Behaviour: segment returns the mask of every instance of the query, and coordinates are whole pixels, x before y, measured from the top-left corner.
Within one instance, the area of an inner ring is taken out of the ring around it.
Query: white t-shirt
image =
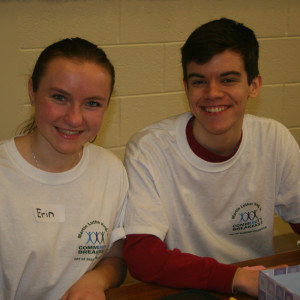
[[[169,249],[177,248],[182,251],[204,257],[212,257],[223,263],[231,263],[273,254],[273,231],[274,209],[285,222],[300,223],[300,154],[299,147],[289,131],[277,121],[246,115],[244,120],[242,142],[236,154],[230,159],[221,163],[211,163],[201,159],[193,153],[188,144],[186,136],[186,125],[192,114],[185,114],[167,119],[149,126],[135,135],[127,146],[125,162],[130,184],[125,220],[125,234],[152,234],[166,242]]]
[[[124,230],[121,225],[121,220],[124,215],[124,203],[127,193],[128,185],[127,176],[121,161],[110,152],[100,147],[93,145],[85,145],[82,160],[72,169],[62,173],[51,173],[40,170],[27,163],[18,152],[13,138],[0,144],[0,287],[0,299],[7,300],[14,299],[27,300],[59,300],[67,290],[71,286],[85,273],[93,268],[105,254],[114,241],[125,237]]]

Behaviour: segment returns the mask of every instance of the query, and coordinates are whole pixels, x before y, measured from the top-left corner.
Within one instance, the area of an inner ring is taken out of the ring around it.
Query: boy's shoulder
[[[244,124],[248,126],[260,127],[263,129],[271,129],[271,128],[279,130],[288,131],[288,130],[283,124],[278,121],[277,120],[265,117],[248,114],[246,114],[244,120]]]
[[[175,137],[176,135],[176,130],[178,126],[186,126],[187,121],[188,121],[191,116],[191,113],[187,112],[182,114],[173,116],[170,117],[149,125],[146,127],[142,129],[133,135],[129,142],[133,142],[135,143],[144,141],[150,139],[154,138],[156,139],[160,137],[160,138]]]

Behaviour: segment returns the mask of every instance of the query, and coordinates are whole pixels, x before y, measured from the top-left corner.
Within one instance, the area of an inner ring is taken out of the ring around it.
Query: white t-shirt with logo
[[[7,300],[13,299],[20,300],[45,300],[60,299],[63,295],[83,274],[92,269],[105,254],[114,241],[125,237],[124,230],[121,225],[121,220],[124,215],[124,204],[128,187],[127,175],[121,161],[110,152],[100,147],[93,145],[85,145],[82,159],[73,169],[62,173],[51,173],[40,170],[27,163],[19,153],[15,145],[14,139],[0,143],[0,293],[0,299]]]
[[[300,223],[300,148],[286,127],[273,120],[246,115],[244,120],[242,142],[236,154],[229,160],[219,163],[211,163],[201,159],[193,153],[188,144],[185,131],[188,120],[192,117],[190,113],[185,114],[167,119],[149,126],[135,135],[127,146],[125,165],[127,170],[130,184],[125,220],[125,234],[152,234],[166,242],[169,249],[177,248],[182,251],[204,257],[212,257],[223,263],[231,263],[273,254],[273,229],[274,211],[286,222]]]

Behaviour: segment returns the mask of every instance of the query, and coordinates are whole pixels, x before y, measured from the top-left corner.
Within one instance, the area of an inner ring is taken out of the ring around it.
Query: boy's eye
[[[237,79],[235,78],[223,78],[222,82],[223,80],[223,82],[228,84],[237,82]]]
[[[202,85],[206,83],[206,81],[204,80],[195,80],[191,81],[191,84],[194,85]]]
[[[66,99],[64,95],[59,94],[56,94],[52,95],[53,98],[59,101],[64,101]]]

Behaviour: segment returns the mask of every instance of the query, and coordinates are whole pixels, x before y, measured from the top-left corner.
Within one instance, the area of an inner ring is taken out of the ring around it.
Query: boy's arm
[[[228,293],[232,292],[232,285],[234,276],[238,267],[233,265],[228,265],[222,264],[211,258],[205,257],[201,257],[187,253],[182,253],[177,249],[169,250],[164,242],[155,236],[147,234],[132,234],[127,236],[124,247],[124,258],[132,275],[138,279],[147,282],[153,282],[170,287],[183,288],[196,288],[206,290],[213,290]]]
[[[61,300],[101,300],[105,300],[105,290],[120,285],[124,281],[126,274],[127,269],[125,263],[123,259],[123,248],[124,240],[117,240],[113,245],[110,250],[100,262],[96,266],[92,271],[88,272],[81,277],[74,285],[70,287]]]
[[[124,256],[131,274],[138,279],[147,282],[154,282],[159,284],[176,288],[195,288],[205,290],[211,290],[231,294],[233,291],[246,293],[254,297],[258,297],[259,275],[259,271],[243,268],[233,265],[222,264],[211,258],[198,256],[181,252],[177,249],[169,250],[164,242],[155,236],[147,234],[132,234],[127,236],[124,246]],[[266,269],[262,265],[260,269]]]
[[[289,223],[289,224],[294,231],[295,233],[300,234],[300,223],[296,224]]]

